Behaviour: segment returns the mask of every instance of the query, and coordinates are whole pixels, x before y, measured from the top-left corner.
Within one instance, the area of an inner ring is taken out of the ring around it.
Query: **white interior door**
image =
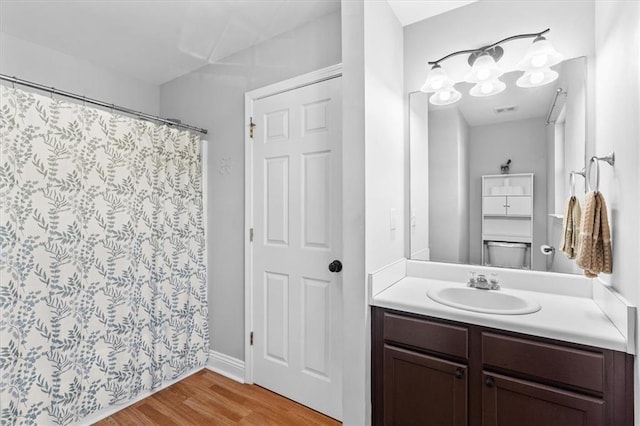
[[[341,347],[342,289],[341,274],[329,272],[328,266],[333,260],[341,258],[342,250],[341,108],[341,78],[328,80],[254,101],[253,106],[254,123],[252,196],[254,237],[252,245],[253,341],[253,382],[337,419],[342,416]]]

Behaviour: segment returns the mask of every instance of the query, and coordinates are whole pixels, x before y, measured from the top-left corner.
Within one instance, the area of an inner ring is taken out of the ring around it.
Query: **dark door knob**
[[[490,376],[486,378],[485,382],[487,387],[493,387],[494,385],[494,379]]]
[[[464,375],[464,371],[461,369],[457,369],[455,373],[455,377],[458,379],[462,379]]]
[[[334,260],[329,264],[328,268],[330,272],[338,273],[339,272],[342,270],[342,263],[338,260]]]

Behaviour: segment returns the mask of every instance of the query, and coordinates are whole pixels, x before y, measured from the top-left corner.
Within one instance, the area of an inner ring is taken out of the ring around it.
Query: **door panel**
[[[288,187],[289,179],[289,157],[265,158],[265,176],[264,180],[266,204],[265,212],[266,244],[277,245],[288,245],[289,219],[289,191]]]
[[[330,193],[331,179],[331,152],[321,152],[304,154],[302,162],[303,194],[303,245],[307,248],[316,248],[330,250],[331,204]]]
[[[303,324],[303,371],[309,374],[319,376],[326,380],[330,378],[331,327],[330,320],[331,314],[329,310],[331,297],[330,293],[331,289],[329,281],[318,280],[309,278],[303,278],[302,288],[303,312],[302,316]]]
[[[342,196],[341,127],[341,78],[333,79],[258,100],[253,102],[254,138],[251,148],[253,160],[252,203],[254,236],[252,254],[254,343],[253,358],[253,381],[258,384],[335,418],[340,418],[342,413],[341,351],[342,285],[340,274],[330,273],[327,268],[330,262],[341,257]],[[264,277],[264,284],[257,282],[256,277]]]
[[[288,339],[288,276],[281,274],[265,272],[265,293],[266,297],[265,302],[265,330],[264,334],[266,343],[264,356],[282,364],[287,365],[289,348]]]
[[[303,113],[304,119],[303,126],[305,135],[316,132],[328,131],[327,114],[327,107],[331,99],[324,99],[319,101],[304,105],[303,107],[304,111]]]
[[[264,119],[266,133],[264,143],[270,143],[278,141],[288,140],[289,130],[289,109],[285,109],[280,111],[273,111],[265,114]]]

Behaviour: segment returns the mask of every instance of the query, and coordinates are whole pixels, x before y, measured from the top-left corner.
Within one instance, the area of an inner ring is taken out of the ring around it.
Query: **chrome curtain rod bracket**
[[[560,87],[558,87],[555,92],[554,100],[553,101],[548,112],[547,117],[545,121],[545,126],[548,126],[551,122],[551,116],[554,110],[559,96],[562,95],[567,95],[567,92],[565,91]]]
[[[178,124],[173,121],[154,115],[109,103],[73,93],[59,90],[54,87],[48,87],[41,84],[2,74],[0,74],[0,80],[10,82],[14,88],[16,84],[44,91],[50,93],[51,97],[55,94],[79,101],[82,101],[84,106],[87,103],[110,109],[111,112],[116,111],[141,118],[191,130],[204,134],[208,133],[207,129],[197,127],[185,124]]]

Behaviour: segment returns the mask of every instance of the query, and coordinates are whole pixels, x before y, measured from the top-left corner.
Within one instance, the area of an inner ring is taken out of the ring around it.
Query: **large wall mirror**
[[[572,191],[579,197],[585,193],[585,179],[580,173],[584,167],[587,127],[587,56],[568,58],[551,68],[559,74],[558,79],[546,85],[530,88],[519,87],[516,83],[523,71],[509,71],[500,77],[507,89],[497,95],[484,97],[469,96],[472,83],[458,82],[454,87],[463,97],[455,104],[440,106],[428,102],[432,93],[409,92],[410,209],[410,257],[417,260],[484,265],[565,273],[582,273],[559,249],[566,201]],[[481,8],[482,1],[473,7]]]

